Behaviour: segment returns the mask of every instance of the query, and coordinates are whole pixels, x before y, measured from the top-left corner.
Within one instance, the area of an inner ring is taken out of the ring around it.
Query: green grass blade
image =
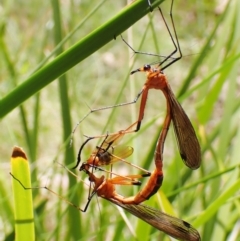
[[[240,179],[238,179],[231,187],[224,192],[213,202],[200,214],[198,216],[194,221],[192,224],[193,226],[198,227],[205,223],[214,215],[215,215],[219,208],[220,207],[239,190],[240,183]]]
[[[62,120],[63,126],[63,142],[68,139],[69,135],[72,130],[70,114],[70,104],[69,102],[70,98],[68,94],[67,75],[61,75],[58,82],[60,91],[61,111]],[[81,228],[79,215],[70,205],[68,209],[69,210],[68,214],[69,226],[68,230],[66,234],[65,239],[69,239],[71,236],[75,241],[81,237],[81,230],[79,230],[79,226]],[[52,7],[53,7],[55,27],[54,26],[55,38],[55,44],[57,45],[62,39],[62,32],[61,21],[62,23],[60,12],[60,6],[58,0],[52,0]],[[67,148],[65,152],[64,162],[67,165],[75,159],[74,154],[74,148]],[[69,180],[69,187],[76,185],[77,180],[69,174],[68,176]],[[74,203],[79,203],[79,199],[77,193],[72,197],[71,192],[68,198]],[[63,50],[63,48],[59,48],[58,53],[60,54]],[[59,230],[61,228],[58,226]],[[58,235],[58,232],[55,233]]]
[[[0,118],[4,116],[24,101],[47,85],[93,53],[112,40],[137,21],[148,13],[149,13],[149,8],[147,5],[145,0],[141,1],[137,1],[125,8],[118,14],[113,18],[106,23],[101,26],[85,37],[66,51],[61,54],[57,57],[50,63],[36,72],[30,77],[17,87],[0,101]],[[155,0],[157,1],[152,1],[154,6],[159,5],[163,0]]]
[[[184,186],[174,190],[173,192],[167,193],[167,197],[170,197],[180,193],[187,190],[188,189],[193,188],[200,184],[205,183],[208,181],[213,180],[215,178],[220,177],[224,174],[234,170],[240,166],[240,164],[238,164],[227,168],[222,171],[216,172],[204,177],[203,178],[196,181],[197,182],[192,182],[191,184],[187,185]]]

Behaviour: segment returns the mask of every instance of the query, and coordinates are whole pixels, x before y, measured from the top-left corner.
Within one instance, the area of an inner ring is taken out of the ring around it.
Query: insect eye
[[[150,65],[144,65],[144,70],[148,70],[152,67]]]

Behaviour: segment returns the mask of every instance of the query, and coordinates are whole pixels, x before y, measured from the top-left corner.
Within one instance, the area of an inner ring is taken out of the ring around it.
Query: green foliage
[[[83,134],[94,136],[118,131],[126,128],[137,119],[139,103],[91,113],[78,127],[73,136],[73,146],[69,147],[69,138],[76,123],[89,112],[89,108],[97,108],[132,101],[144,83],[145,77],[141,72],[129,77],[130,71],[148,63],[156,61],[156,57],[143,55],[133,55],[132,51],[124,44],[120,37],[113,38],[132,25],[128,31],[122,33],[124,38],[134,49],[166,56],[174,49],[159,13],[156,9],[140,20],[149,11],[145,0],[138,1],[126,7],[124,1],[81,1],[59,2],[52,0],[52,4],[48,1],[15,2],[7,1],[1,4],[0,35],[1,72],[0,83],[1,98],[0,103],[1,127],[1,153],[2,158],[0,181],[1,203],[1,232],[3,240],[12,240],[14,228],[14,221],[9,160],[13,145],[23,146],[28,156],[32,173],[32,186],[47,186],[82,208],[87,201],[88,187],[79,180],[87,176],[77,171],[78,179],[70,175],[53,160],[63,163],[72,168],[76,161],[78,149],[85,139]],[[203,240],[239,240],[239,223],[240,207],[238,190],[239,184],[239,152],[240,134],[239,127],[240,97],[239,92],[240,22],[239,9],[240,2],[236,0],[230,1],[225,7],[214,1],[189,1],[175,0],[173,13],[177,32],[184,58],[164,71],[172,88],[192,122],[199,138],[202,150],[202,165],[198,170],[192,171],[185,167],[178,153],[175,137],[171,127],[164,149],[164,179],[161,191],[145,203],[157,209],[164,208],[165,212],[172,213],[194,225],[199,231]],[[170,240],[167,236],[103,199],[93,199],[86,213],[81,213],[48,191],[42,189],[33,191],[35,219],[36,240]],[[120,144],[134,146],[134,153],[128,160],[149,170],[154,168],[153,156],[157,138],[165,113],[165,99],[160,91],[150,90],[142,130],[125,136]],[[100,140],[93,140],[87,145],[82,154],[82,160],[86,160]],[[117,191],[126,195],[134,195],[139,189],[130,187],[123,187]],[[123,173],[137,173],[135,169],[126,169],[125,165],[118,165],[114,170]],[[160,5],[169,24],[169,0]],[[154,6],[162,1],[152,1]],[[58,81],[52,81],[61,75]],[[32,84],[26,88],[27,82]]]
[[[26,156],[23,150],[18,147],[14,147],[11,160],[11,175],[13,175],[12,182],[13,191],[14,197],[14,210],[15,216],[14,214],[15,222],[15,241],[26,240],[33,241],[35,240],[34,223],[33,209],[32,196],[32,190],[25,188],[17,182],[14,178],[17,176],[27,187],[31,187],[31,181],[29,164]]]

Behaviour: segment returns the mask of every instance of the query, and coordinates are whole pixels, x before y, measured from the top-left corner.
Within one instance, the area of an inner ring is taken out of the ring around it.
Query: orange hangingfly
[[[82,212],[86,212],[89,205],[92,199],[95,194],[121,207],[129,212],[135,216],[146,222],[155,228],[179,240],[192,241],[200,241],[201,239],[198,231],[187,222],[177,218],[169,215],[145,205],[139,204],[140,205],[128,204],[124,204],[120,201],[122,197],[116,193],[113,179],[107,179],[103,176],[99,178],[92,173],[88,171],[86,171],[89,177],[90,182],[94,184],[93,190],[89,196],[87,203],[83,209],[76,205],[72,203],[52,190],[47,187],[25,187],[23,183],[12,174],[9,174],[26,190],[44,188],[60,198],[78,210]],[[70,173],[74,174],[64,166]]]
[[[127,175],[122,176],[115,173],[113,174],[117,177],[111,178],[112,184],[119,185],[138,185],[142,184],[137,180],[140,178],[150,176],[146,184],[135,196],[124,198],[121,201],[125,204],[138,204],[148,199],[152,196],[158,191],[162,184],[163,178],[163,169],[162,171],[163,163],[163,153],[164,145],[167,134],[171,120],[169,115],[167,115],[164,122],[164,127],[160,133],[156,147],[154,159],[155,163],[155,168],[152,173],[149,172],[137,166],[123,160],[123,154],[126,157],[133,152],[126,151],[122,154],[116,158],[116,155],[113,155],[113,150],[115,149],[113,146],[115,141],[119,140],[125,133],[133,128],[137,124],[135,123],[125,130],[121,131],[114,135],[110,136],[111,137],[106,136],[101,145],[97,150],[92,153],[87,161],[83,163],[79,169],[80,171],[84,171],[88,174],[90,173],[89,170],[91,168],[100,170],[104,170],[98,167],[109,165],[114,163],[114,161],[122,161],[141,170],[145,172],[144,174],[134,175]],[[80,158],[79,156],[77,164],[74,168],[78,166],[80,162]],[[82,150],[83,146],[79,149]]]
[[[119,175],[115,177],[106,179],[104,175],[100,177],[96,177],[93,173],[89,171],[89,167],[103,171],[99,166],[94,166],[92,161],[91,163],[83,163],[80,170],[85,172],[88,175],[90,183],[94,184],[93,189],[91,185],[90,186],[88,200],[84,208],[83,209],[67,200],[67,199],[59,195],[55,192],[47,187],[25,187],[22,182],[10,173],[10,174],[25,190],[44,188],[49,191],[80,211],[86,212],[91,200],[95,194],[121,207],[149,224],[155,228],[177,239],[182,240],[196,241],[201,240],[198,231],[195,229],[188,223],[180,219],[173,217],[153,208],[138,203],[143,201],[157,191],[159,187],[156,183],[160,180],[160,184],[162,180],[162,173],[159,177],[155,174],[151,174],[148,184],[134,197],[128,197],[126,198],[118,194],[115,190],[115,185],[140,185],[138,178],[144,177],[141,175],[129,175],[124,177]],[[159,139],[155,154],[156,169],[160,171],[162,165],[161,160],[156,160],[161,156],[157,149],[163,149],[162,144],[164,141],[165,132],[162,132]],[[69,172],[75,176],[76,175],[69,170],[63,165],[59,164]],[[97,150],[102,151],[102,147]],[[103,158],[99,158],[100,163]],[[94,157],[98,157],[97,153]],[[120,156],[118,160],[122,159]],[[108,152],[105,152],[107,156]],[[155,170],[153,173],[157,173]],[[156,179],[156,182],[153,180]]]
[[[180,50],[179,48],[180,56],[176,57],[173,57],[175,53],[179,52],[178,51],[178,47],[173,38],[170,31],[165,19],[160,8],[159,9],[159,10],[166,26],[171,39],[173,43],[175,48],[168,56],[164,56],[157,54],[144,52],[136,51],[126,42],[122,36],[121,34],[121,37],[125,44],[136,54],[141,54],[153,56],[161,58],[164,60],[159,63],[159,62],[160,61],[154,62],[159,64],[159,66],[163,66],[164,63],[170,60],[172,61],[168,63],[167,62],[166,66],[162,67],[162,71],[168,67],[180,59],[181,59],[182,55]],[[117,107],[121,107],[126,105],[135,104],[140,97],[142,93],[142,89],[133,101],[114,105],[97,108],[92,109],[87,105],[90,110],[90,111],[81,118],[75,126],[72,131],[72,136],[70,142],[71,144],[73,140],[73,135],[78,127],[90,114],[98,111],[105,110]],[[173,4],[173,0],[172,1],[170,15],[171,17],[172,23],[173,25],[172,10]],[[151,1],[147,0],[148,5],[152,12],[152,8]]]
[[[142,89],[138,95],[134,102],[141,96],[141,101],[137,127],[135,131],[139,130],[141,126],[141,123],[144,117],[144,113],[146,105],[148,93],[149,89],[157,89],[162,91],[166,99],[167,103],[167,115],[173,122],[174,130],[176,135],[178,147],[182,158],[184,162],[188,167],[192,169],[196,169],[200,166],[201,162],[201,152],[200,145],[193,127],[189,119],[184,110],[180,104],[177,100],[171,89],[170,85],[167,80],[167,76],[162,71],[180,59],[182,55],[176,32],[176,31],[172,15],[173,1],[172,1],[170,14],[175,37],[176,43],[167,25],[160,8],[159,9],[173,43],[176,49],[168,56],[162,62],[158,63],[157,68],[152,68],[151,65],[146,65],[131,72],[131,74],[138,72],[147,72],[147,79]],[[173,59],[172,56],[179,50],[179,57]],[[137,51],[136,51],[124,40],[125,43],[136,53],[142,53]],[[165,64],[169,59],[172,59],[170,62]]]
[[[119,156],[123,159],[129,157],[133,152],[133,148],[124,146],[118,145],[119,142],[127,132],[132,130],[136,123],[134,123],[125,130],[123,130],[113,134],[108,134],[100,136],[94,137],[87,137],[87,139],[81,146],[78,153],[77,161],[76,165],[71,169],[73,169],[77,168],[81,160],[81,153],[84,147],[89,141],[97,138],[104,137],[104,139],[100,146],[97,146],[95,150],[92,153],[89,159],[88,158],[88,163],[96,166],[107,165],[111,164],[119,160]],[[95,163],[90,163],[93,162]]]
[[[87,170],[85,170],[89,177],[90,182],[94,183],[93,191],[87,203],[86,208],[87,208],[90,202],[92,197],[96,194],[101,197],[121,207],[144,221],[148,223],[159,230],[179,240],[193,241],[197,241],[201,240],[200,236],[197,230],[193,228],[190,224],[180,219],[173,217],[153,208],[141,204],[137,205],[131,203],[126,202],[126,198],[125,198],[118,194],[115,190],[115,185],[119,185],[118,181],[114,178],[110,179],[106,179],[102,175],[99,179],[92,173]]]
[[[138,123],[135,123],[125,130],[118,133],[112,136],[107,135],[101,145],[96,149],[99,150],[93,154],[86,162],[82,164],[79,170],[85,172],[89,177],[90,184],[94,184],[93,190],[89,196],[88,201],[84,209],[80,211],[86,211],[92,198],[95,194],[121,207],[159,230],[179,240],[194,241],[202,240],[197,230],[193,228],[190,224],[180,219],[173,217],[153,208],[141,204],[141,203],[156,193],[161,186],[163,178],[163,173],[162,169],[163,161],[163,153],[164,145],[171,120],[169,115],[166,115],[163,128],[160,134],[155,151],[155,167],[154,172],[150,173],[150,177],[147,183],[135,196],[129,197],[124,197],[118,194],[115,190],[115,185],[140,185],[139,178],[145,177],[148,175],[133,175],[121,176],[114,173],[115,177],[106,179],[104,175],[97,177],[90,170],[90,166],[92,170],[97,169],[101,171],[105,171],[100,166],[111,164],[113,163],[112,151],[116,147],[112,147],[115,141],[118,141],[123,135]],[[122,155],[116,159],[117,160],[122,160]],[[108,148],[108,151],[107,151],[103,148]]]
[[[104,137],[104,139],[100,145],[101,146],[96,146],[96,148],[91,154],[87,161],[85,163],[89,167],[98,167],[98,170],[100,169],[99,167],[104,166],[108,166],[113,164],[117,162],[121,162],[129,165],[144,172],[142,175],[137,175],[137,177],[146,177],[151,175],[152,174],[148,171],[125,160],[125,158],[126,158],[132,155],[133,151],[134,151],[132,147],[128,146],[120,145],[118,144],[119,142],[123,137],[126,133],[126,132],[131,130],[138,123],[134,123],[134,124],[130,126],[125,130],[120,131],[114,134],[94,137],[88,137],[87,139],[82,145],[79,150],[76,165],[71,169],[74,169],[78,167],[81,161],[81,153],[85,145],[91,140],[96,139],[102,137]],[[115,173],[113,175],[120,176],[119,174]],[[103,171],[107,172],[109,171],[105,170]],[[78,169],[81,170],[81,167]],[[111,173],[113,173],[112,170]]]
[[[200,166],[201,162],[201,152],[200,145],[193,127],[188,117],[178,101],[174,95],[168,82],[166,77],[160,69],[151,68],[150,64],[136,70],[131,73],[132,74],[136,72],[147,72],[147,80],[143,87],[142,92],[142,97],[140,106],[140,110],[138,120],[137,130],[141,129],[140,128],[141,122],[143,120],[146,103],[149,89],[158,89],[162,91],[166,99],[167,103],[167,116],[173,121],[173,125],[177,140],[177,142],[181,157],[187,166],[192,169],[196,169]],[[163,128],[168,128],[166,127],[163,126]]]
[[[56,195],[74,207],[83,212],[86,212],[92,198],[96,194],[101,197],[106,199],[119,206],[156,228],[177,239],[195,241],[200,240],[200,236],[196,229],[195,229],[188,223],[177,218],[168,215],[152,208],[139,204],[142,202],[151,197],[160,187],[163,179],[162,166],[162,154],[164,142],[167,134],[167,129],[163,129],[160,135],[155,152],[155,163],[156,167],[154,171],[150,174],[150,178],[144,188],[136,195],[132,197],[124,197],[118,194],[115,190],[115,185],[138,185],[142,184],[137,180],[147,175],[130,175],[124,176],[113,174],[117,176],[108,179],[103,175],[100,177],[96,177],[89,169],[95,170],[106,171],[100,168],[102,159],[110,161],[103,161],[104,165],[114,163],[113,158],[115,158],[111,152],[112,151],[105,151],[104,158],[96,152],[94,156],[97,161],[96,163],[93,158],[89,158],[90,162],[83,163],[79,169],[88,175],[90,183],[94,185],[93,189],[90,184],[88,201],[84,209],[78,208],[80,207],[70,202],[47,187],[44,188]],[[99,154],[103,151],[103,145],[105,148],[108,139],[108,135],[98,149]],[[35,189],[37,188],[27,188],[22,184],[20,180],[15,177],[11,174],[23,187],[25,189]],[[166,125],[171,122],[167,118],[165,121]],[[115,136],[115,141],[119,140],[120,136]],[[112,150],[113,141],[110,147],[109,145],[109,150]],[[71,173],[74,174],[64,166],[60,164],[62,166]],[[115,159],[118,160],[122,160],[121,156]],[[112,172],[107,172],[112,175]]]
[[[89,173],[89,177],[90,181],[94,182],[96,187],[95,191],[97,195],[106,199],[123,208],[134,215],[156,228],[177,239],[181,240],[185,240],[194,241],[201,240],[200,236],[197,230],[193,228],[190,224],[184,221],[166,214],[158,210],[149,207],[144,205],[140,205],[128,204],[123,202],[124,198],[115,192],[115,188],[113,184],[111,179],[105,180],[101,180],[97,178],[91,173]]]
[[[90,155],[87,161],[82,164],[79,169],[80,171],[84,170],[85,171],[91,169],[89,168],[100,170],[114,175],[121,183],[121,185],[139,185],[142,183],[138,179],[143,177],[147,177],[151,175],[151,173],[144,169],[125,160],[125,158],[129,157],[133,152],[133,148],[128,146],[118,145],[119,141],[122,139],[126,132],[132,129],[136,124],[136,123],[129,127],[125,130],[120,131],[113,135],[108,136],[108,134],[105,136],[100,136],[105,138],[100,145],[96,147],[96,148]],[[122,162],[142,171],[144,174],[130,175],[130,177],[126,175],[123,176],[117,173],[114,173],[111,168],[111,172],[101,167],[111,166],[117,162]],[[87,142],[95,138],[100,138],[98,137],[89,137],[81,146],[78,154],[77,163],[73,168],[74,169],[78,167],[80,163],[81,159],[81,153],[83,149]]]
[[[135,70],[130,73],[133,74],[139,72],[147,72],[147,79],[142,89],[134,100],[134,101],[126,103],[119,104],[114,106],[110,106],[91,110],[81,121],[85,118],[91,113],[100,110],[136,103],[141,96],[141,101],[139,113],[136,128],[135,130],[129,130],[125,133],[136,132],[140,129],[143,118],[147,100],[148,92],[151,89],[156,89],[162,91],[166,99],[167,104],[166,117],[165,119],[170,119],[173,123],[173,125],[176,136],[178,146],[181,157],[187,166],[192,169],[196,169],[200,166],[201,162],[201,151],[199,142],[194,129],[189,119],[184,110],[180,104],[177,100],[171,88],[166,76],[162,71],[167,68],[177,61],[182,58],[182,54],[177,36],[172,14],[173,4],[173,0],[172,0],[170,14],[172,24],[174,33],[174,37],[173,37],[160,8],[159,10],[166,26],[172,41],[175,47],[174,51],[161,62],[157,64],[157,62],[153,63],[158,65],[155,69],[149,64]],[[123,39],[123,40],[135,53],[146,54],[135,50]],[[176,52],[180,52],[178,57],[173,57]],[[170,126],[164,124],[162,128],[166,129]],[[173,41],[175,36],[176,41],[177,42]],[[151,54],[150,55],[157,56],[159,55]],[[132,124],[135,125],[136,123]]]

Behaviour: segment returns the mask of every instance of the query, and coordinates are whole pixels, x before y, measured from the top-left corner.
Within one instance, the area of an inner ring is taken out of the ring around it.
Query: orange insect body
[[[92,173],[85,169],[85,171],[88,175],[90,181],[94,183],[93,193],[95,193],[99,196],[123,208],[134,215],[158,229],[175,238],[180,240],[193,241],[200,241],[201,238],[197,230],[193,228],[190,224],[180,219],[171,216],[164,213],[160,211],[144,205],[135,205],[135,203],[130,202],[126,202],[126,198],[125,198],[118,194],[115,190],[115,178],[111,179],[106,179],[102,175],[99,179]]]
[[[151,176],[148,183],[143,190],[139,192],[136,196],[128,197],[124,197],[116,193],[114,184],[115,185],[119,185],[119,178],[106,179],[106,181],[104,175],[99,178],[98,178],[92,173],[86,170],[85,169],[86,172],[89,176],[89,180],[94,183],[95,183],[94,191],[96,191],[97,195],[105,198],[110,199],[112,198],[122,203],[123,204],[138,204],[150,198],[158,190],[162,183],[162,172],[159,176],[159,173],[155,170]]]
[[[158,191],[162,184],[163,178],[163,174],[161,170],[155,169],[152,173],[146,185],[136,196],[125,198],[123,198],[122,203],[127,204],[138,204],[146,200],[147,200]]]
[[[144,85],[143,89],[147,88],[148,89],[159,89],[163,90],[167,85],[167,80],[165,74],[162,72],[160,70],[151,68],[151,69],[148,70],[147,76],[147,80],[145,84]],[[145,67],[141,68],[140,67],[139,71],[146,71]]]
[[[131,74],[138,72],[147,72],[147,79],[142,89],[142,95],[139,114],[137,127],[136,131],[140,129],[141,121],[143,120],[146,103],[149,89],[158,89],[162,91],[166,99],[167,103],[167,112],[164,125],[163,126],[164,129],[168,129],[170,124],[169,121],[173,121],[174,130],[177,138],[177,142],[180,153],[181,156],[186,165],[192,169],[196,169],[200,166],[201,162],[201,152],[200,145],[193,127],[188,117],[180,104],[177,100],[173,93],[169,84],[166,77],[160,69],[151,68],[150,64],[136,70],[131,72]]]
[[[105,165],[109,165],[111,162],[111,157],[108,152],[105,152],[100,154],[102,156],[99,156],[99,154],[98,155],[96,151],[94,154],[93,152],[87,162],[89,164],[95,166]]]
[[[86,205],[84,209],[79,208],[78,206],[70,202],[47,187],[34,187],[36,188],[29,187],[25,187],[23,183],[13,175],[10,172],[10,174],[25,190],[34,189],[44,188],[56,195],[60,198],[80,211],[85,212],[92,198],[95,194],[121,207],[137,217],[148,223],[157,229],[164,232],[169,235],[175,238],[180,240],[193,241],[200,241],[201,239],[199,234],[197,230],[193,228],[190,224],[182,220],[164,213],[160,211],[145,205],[124,204],[121,202],[122,198],[115,190],[114,181],[113,179],[107,179],[103,176],[98,178],[92,173],[85,169],[85,171],[88,175],[90,180],[94,185],[93,191],[89,197]]]
[[[139,185],[138,179],[143,177],[150,176],[148,181],[144,187],[134,196],[128,197],[124,197],[117,195],[111,190],[110,194],[105,190],[100,192],[102,185],[100,189],[99,181],[89,170],[90,167],[100,169],[99,166],[102,166],[106,164],[112,164],[113,156],[110,152],[104,149],[107,146],[109,150],[114,150],[114,147],[108,145],[109,142],[112,146],[114,143],[114,141],[119,139],[119,135],[123,135],[124,131],[120,131],[119,134],[116,134],[111,137],[106,137],[100,147],[97,147],[97,151],[95,151],[85,163],[84,162],[80,168],[80,171],[85,171],[96,185],[100,196],[103,194],[108,196],[105,198],[114,198],[120,202],[124,204],[139,204],[144,201],[148,199],[158,191],[162,184],[163,178],[163,169],[162,171],[163,163],[163,152],[164,144],[167,134],[171,119],[170,120],[169,115],[167,115],[164,123],[166,127],[161,131],[156,147],[154,161],[155,159],[155,167],[154,172],[150,173],[145,170],[146,174],[132,175],[122,176],[118,175],[115,177],[104,181],[104,185],[108,185],[108,183],[114,185]],[[122,156],[117,157],[113,157],[117,160],[122,160],[123,162]],[[125,157],[129,156],[129,151],[124,151]],[[128,131],[132,125],[125,130]],[[110,160],[107,162],[104,160]]]

